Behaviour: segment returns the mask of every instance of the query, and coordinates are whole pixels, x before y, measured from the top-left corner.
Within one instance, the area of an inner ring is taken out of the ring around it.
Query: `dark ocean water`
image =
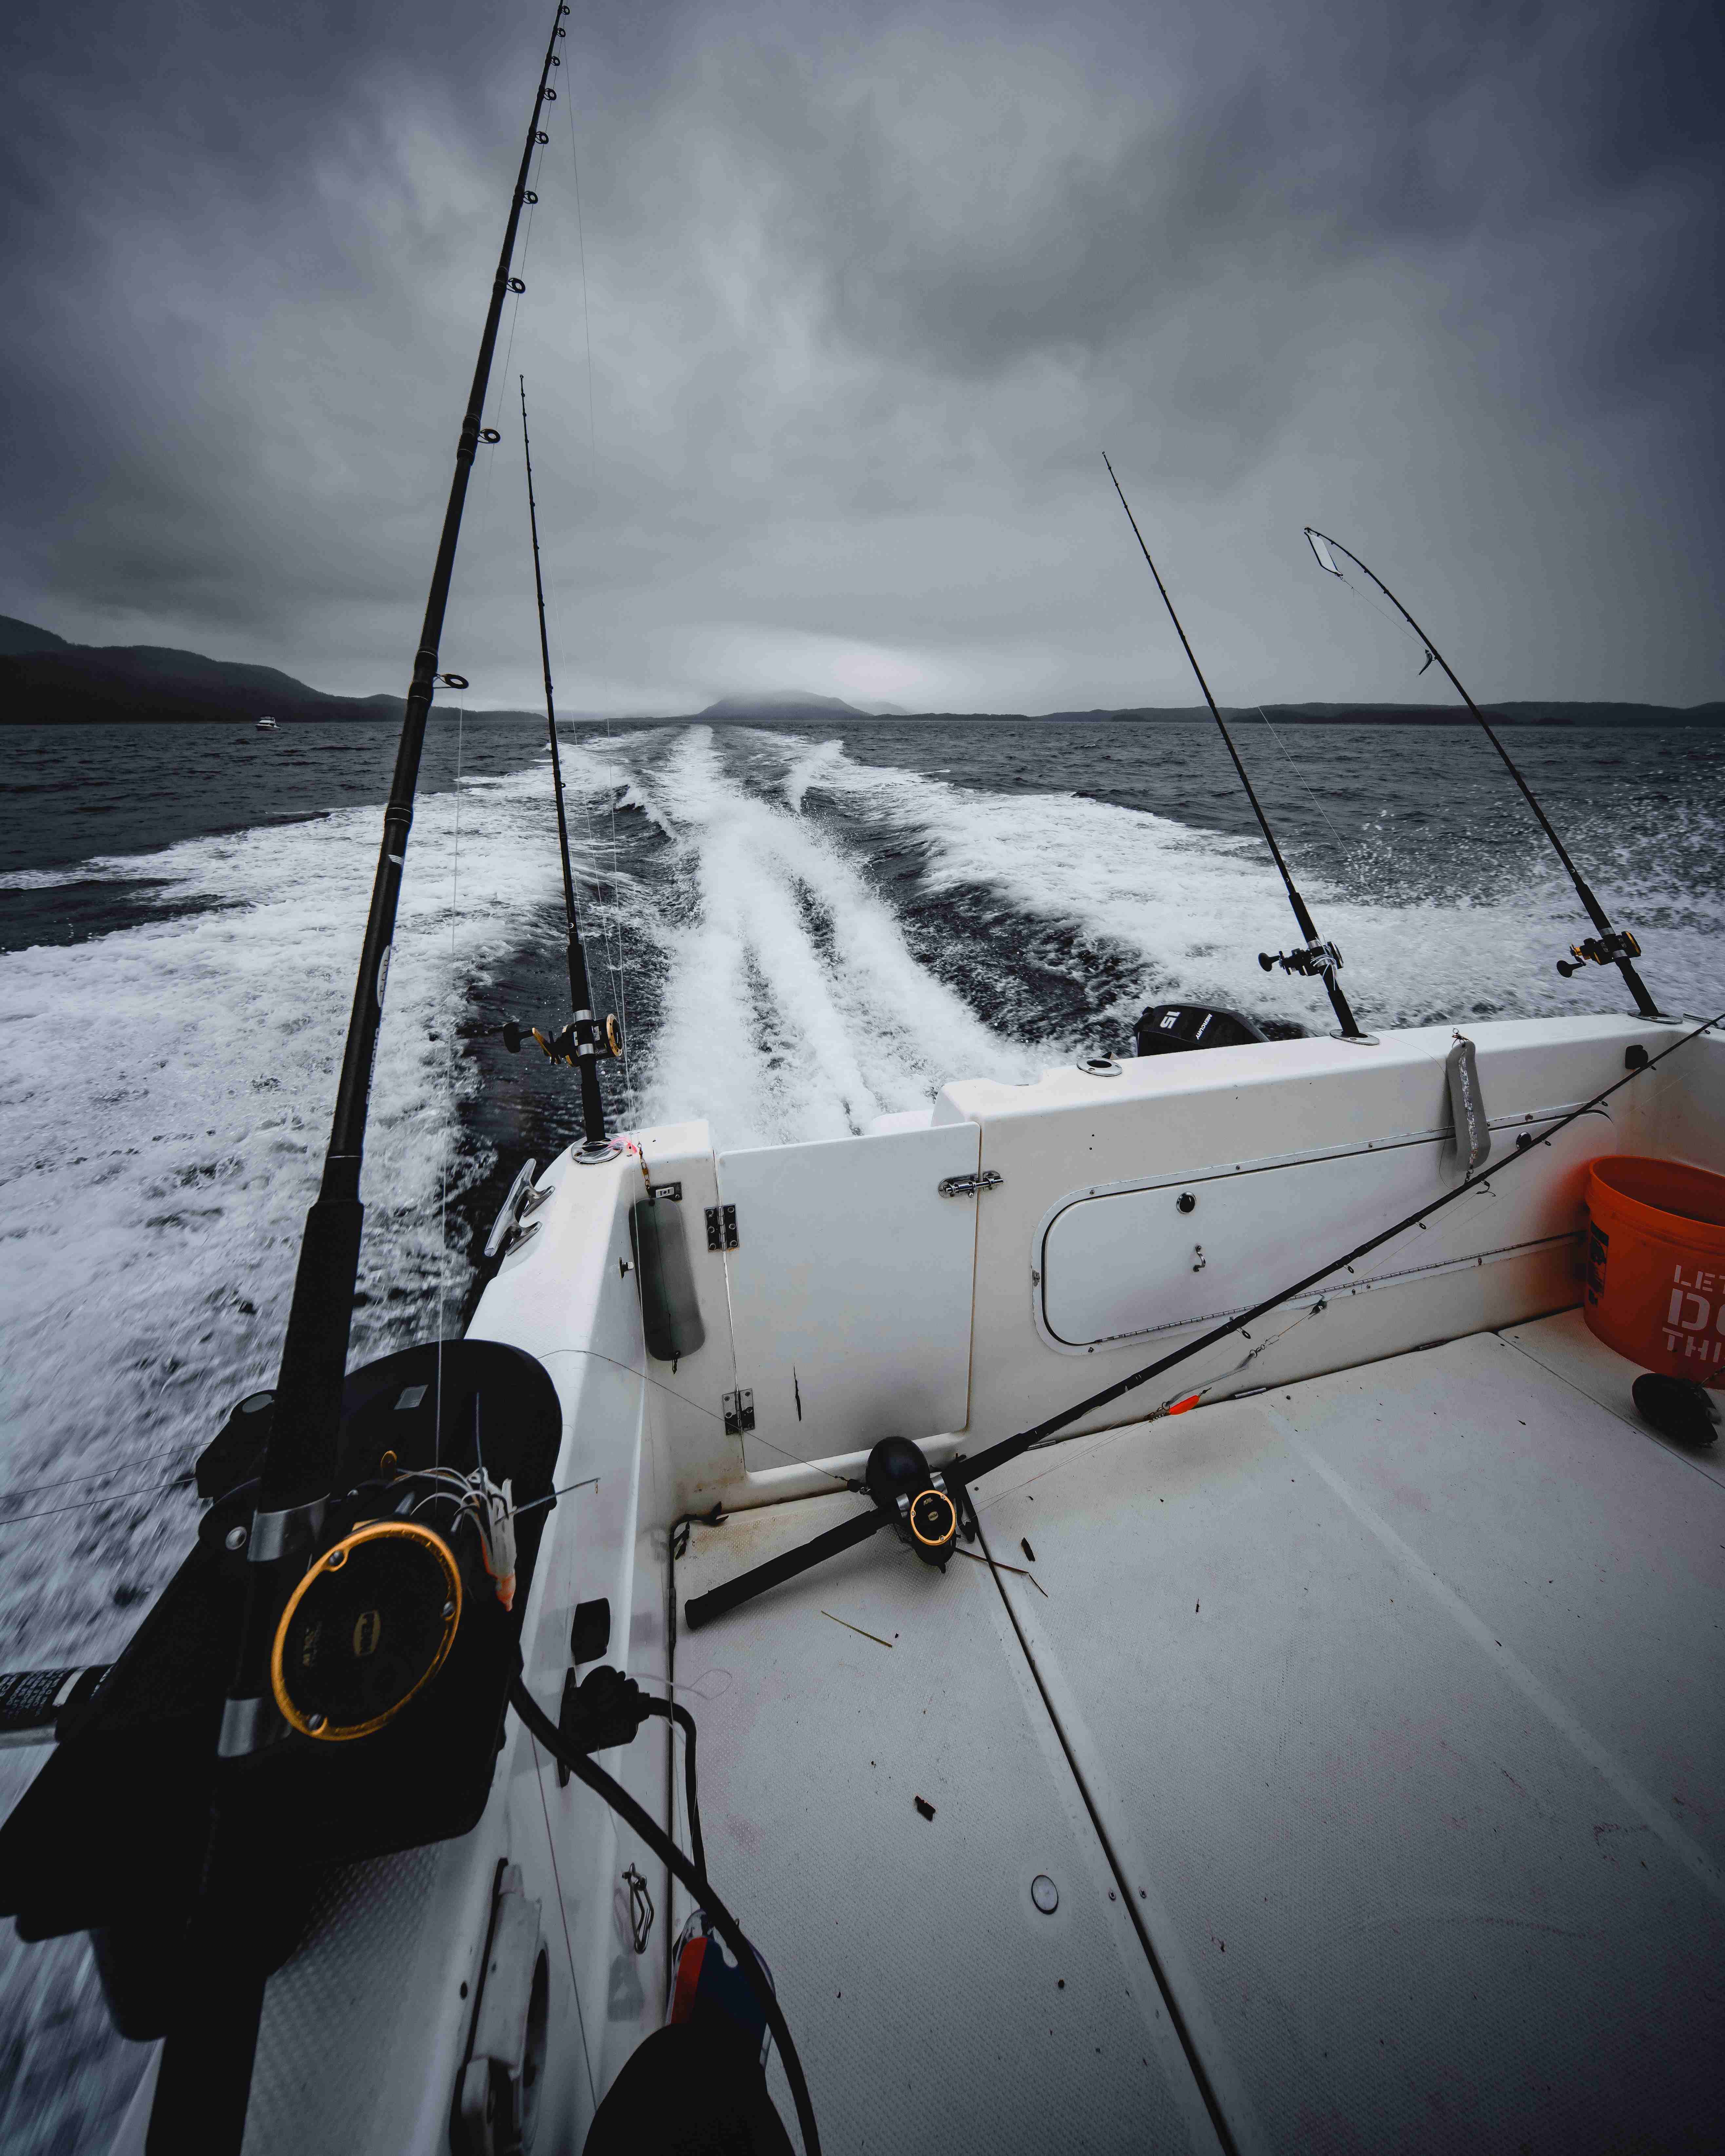
[[[303,1214],[315,1188],[394,743],[393,728],[314,724],[264,736],[218,726],[0,730],[0,1669],[111,1656],[177,1561],[196,1514],[180,1476],[235,1397],[271,1380]],[[729,1145],[841,1135],[968,1074],[1013,1076],[1127,1041],[1144,1002],[1183,993],[1242,1007],[1281,1032],[1327,1025],[1321,989],[1260,972],[1255,954],[1294,941],[1293,923],[1218,738],[1198,726],[881,721],[848,727],[566,729],[566,761],[600,998],[624,1014],[630,1054],[607,1073],[615,1115],[637,1125],[705,1114]],[[465,1252],[526,1153],[546,1161],[573,1134],[569,1075],[501,1049],[501,1019],[564,1017],[559,885],[543,735],[514,721],[433,730],[408,864],[367,1154],[368,1232],[356,1356],[454,1323],[469,1279]],[[1362,1018],[1383,1025],[1620,1006],[1616,975],[1563,983],[1552,963],[1586,927],[1571,891],[1486,742],[1470,728],[1248,727],[1241,748]],[[1669,1009],[1712,1012],[1725,1004],[1724,736],[1522,729],[1511,746],[1608,906],[1642,937],[1646,978]],[[108,2034],[82,1942],[22,1950],[0,1946],[0,2146],[29,2151],[100,2146],[143,2060]],[[0,1806],[14,1801],[37,1756],[0,1754]]]

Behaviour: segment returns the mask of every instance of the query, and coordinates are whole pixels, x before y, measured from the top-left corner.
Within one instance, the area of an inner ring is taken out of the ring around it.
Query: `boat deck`
[[[1628,1366],[1567,1314],[1028,1455],[978,1492],[988,1564],[957,1558],[942,1577],[886,1536],[678,1642],[675,1672],[700,1719],[702,1815],[711,1874],[771,1963],[801,2049],[828,2150],[1122,2149],[1596,2151],[1718,2146],[1717,2019],[1725,1947],[1725,1464],[1663,1445],[1633,1417]],[[775,1507],[696,1529],[675,1576],[678,1603],[829,1524],[859,1502],[848,1494]],[[1032,1901],[1039,1875],[1059,1893],[1052,1915]]]

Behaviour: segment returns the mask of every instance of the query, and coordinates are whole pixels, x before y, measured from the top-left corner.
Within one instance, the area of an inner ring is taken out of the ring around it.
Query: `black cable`
[[[789,2029],[772,1986],[748,1938],[704,1876],[635,1799],[587,1755],[570,1747],[556,1725],[536,1703],[519,1673],[511,1683],[511,1702],[525,1726],[555,1760],[600,1797],[670,1870],[711,1918],[756,1994],[780,2052],[794,2103],[806,2156],[820,2156],[820,2143],[808,2087]]]
[[[673,1721],[684,1730],[685,1791],[692,1856],[697,1871],[705,1878],[706,1869],[698,1804],[696,1771],[696,1724],[689,1711],[675,1702],[655,1699],[649,1703],[649,1712]]]

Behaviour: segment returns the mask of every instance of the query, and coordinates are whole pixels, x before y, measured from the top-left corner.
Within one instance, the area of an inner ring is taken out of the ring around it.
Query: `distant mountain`
[[[49,632],[12,617],[0,615],[0,656],[49,649],[66,649],[71,648],[65,640]]]
[[[863,718],[870,716],[842,700],[796,690],[770,692],[721,698],[697,714],[698,719],[723,723],[760,720]]]
[[[153,646],[82,647],[28,622],[0,614],[0,724],[180,721],[250,722],[266,714],[280,721],[400,721],[404,701],[389,693],[359,698],[331,696],[276,669],[212,660],[198,653]],[[712,723],[867,722],[872,718],[917,718],[926,722],[1025,720],[1027,714],[970,712],[912,713],[881,703],[864,710],[839,699],[796,690],[724,696],[695,716]],[[1679,707],[1620,702],[1523,701],[1493,705],[1486,715],[1506,726],[1725,726],[1725,702]],[[1265,707],[1275,724],[1466,725],[1470,715],[1459,706],[1308,703]],[[1050,722],[1183,724],[1208,721],[1203,706],[1058,711],[1045,715]],[[1257,722],[1259,706],[1226,709],[1230,721]],[[470,711],[470,718],[532,716],[531,713]],[[589,713],[565,712],[570,723],[603,723]],[[685,719],[637,720],[630,723],[688,723]],[[438,705],[436,716],[454,716],[453,706]]]
[[[363,699],[330,696],[276,669],[213,660],[198,654],[162,647],[78,646],[33,625],[0,615],[0,724],[184,721],[250,722],[267,714],[282,722],[311,721],[400,721],[404,699],[385,693]],[[450,706],[437,706],[438,715],[449,715]]]

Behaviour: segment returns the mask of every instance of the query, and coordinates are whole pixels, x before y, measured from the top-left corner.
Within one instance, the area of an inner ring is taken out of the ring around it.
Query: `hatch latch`
[[[1004,1179],[998,1171],[988,1169],[978,1173],[943,1178],[937,1185],[938,1194],[944,1198],[956,1198],[978,1195],[982,1192],[1000,1187]]]

